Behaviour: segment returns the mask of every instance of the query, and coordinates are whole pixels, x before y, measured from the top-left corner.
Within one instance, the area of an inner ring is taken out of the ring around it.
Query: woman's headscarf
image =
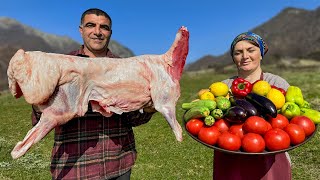
[[[268,50],[268,46],[267,45],[260,36],[252,32],[245,32],[240,34],[235,38],[231,44],[231,56],[233,56],[233,51],[235,46],[238,42],[242,40],[246,40],[251,41],[255,43],[259,46],[262,58],[266,54]]]

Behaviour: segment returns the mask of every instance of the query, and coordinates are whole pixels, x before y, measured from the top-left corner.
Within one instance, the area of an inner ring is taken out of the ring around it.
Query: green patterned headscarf
[[[245,32],[240,34],[235,38],[231,44],[231,56],[233,56],[233,51],[235,46],[239,41],[246,40],[251,41],[255,43],[259,46],[262,58],[266,54],[268,50],[268,46],[267,45],[260,36],[252,32]]]

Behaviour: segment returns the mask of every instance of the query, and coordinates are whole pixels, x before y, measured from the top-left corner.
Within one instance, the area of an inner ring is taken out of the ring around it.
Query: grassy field
[[[203,180],[212,179],[213,167],[213,150],[198,143],[186,134],[184,129],[183,136],[183,142],[177,142],[169,126],[161,114],[156,113],[150,122],[134,129],[135,133],[138,155],[137,161],[132,171],[132,180],[165,179],[188,179]],[[30,149],[26,155],[16,160],[12,160],[10,153],[15,144],[23,138],[31,127],[30,112],[30,106],[21,99],[16,100],[9,94],[3,92],[0,98],[0,169],[0,179],[11,179],[15,180],[36,179],[51,179],[49,167],[50,161],[50,155],[53,142],[53,134],[52,132],[41,141]],[[299,180],[303,179],[308,180],[316,180],[320,179],[320,131],[319,129],[314,138],[307,143],[289,152],[292,159],[292,163],[293,179]],[[282,76],[292,85],[298,86],[302,89],[305,99],[311,102],[314,108],[319,110],[320,100],[320,73],[314,70],[294,70],[288,71],[276,70],[272,71],[267,68],[268,72],[272,72]],[[181,83],[181,96],[177,105],[177,118],[181,125],[182,123],[181,119],[183,112],[180,107],[182,102],[190,101],[195,98],[198,90],[202,88],[206,88],[213,82],[222,80],[230,76],[232,72],[226,73],[202,72],[184,74]]]

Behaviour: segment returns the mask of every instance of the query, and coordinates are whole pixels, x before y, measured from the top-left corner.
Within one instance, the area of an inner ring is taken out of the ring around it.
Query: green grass
[[[169,126],[161,114],[156,113],[150,122],[134,129],[135,133],[138,155],[136,163],[132,171],[132,180],[157,179],[191,179],[200,180],[212,179],[213,169],[213,150],[200,144],[187,135],[184,129],[183,134],[184,142],[177,142]],[[9,94],[4,93],[0,97],[0,123],[1,127],[0,136],[0,179],[51,179],[49,167],[51,150],[53,142],[53,131],[41,141],[35,145],[22,157],[16,160],[12,160],[10,153],[15,144],[23,138],[31,127],[30,113],[31,107],[21,99],[16,100]],[[293,179],[298,179],[315,180],[320,179],[320,133],[319,129],[314,138],[305,144],[289,152],[293,163],[292,167]],[[232,75],[232,72],[228,73],[202,72],[203,73],[192,73],[184,74],[181,83],[181,96],[177,105],[177,118],[181,125],[182,123],[181,119],[183,112],[180,107],[182,102],[186,102],[196,98],[196,94],[201,88],[206,88],[213,82],[222,80]],[[285,71],[275,70],[273,72],[285,78],[290,84],[298,86],[302,89],[305,99],[312,103],[314,108],[319,110],[320,101],[319,97],[320,79],[320,73],[313,71]]]

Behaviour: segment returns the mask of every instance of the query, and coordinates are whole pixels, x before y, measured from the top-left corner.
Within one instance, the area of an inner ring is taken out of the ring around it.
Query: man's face
[[[84,17],[83,22],[80,26],[79,30],[83,39],[84,43],[84,50],[86,51],[88,50],[93,53],[101,53],[105,51],[106,51],[106,46],[107,48],[112,33],[111,28],[111,23],[109,19],[104,16],[98,16],[94,14],[89,14]]]

